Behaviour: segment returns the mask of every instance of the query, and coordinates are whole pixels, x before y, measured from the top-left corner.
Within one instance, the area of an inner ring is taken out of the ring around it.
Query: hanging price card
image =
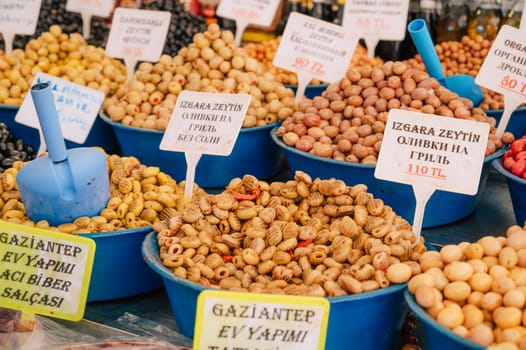
[[[66,11],[72,12],[76,12],[81,13],[83,24],[83,35],[86,39],[90,37],[91,21],[91,16],[96,16],[106,18],[110,16],[115,4],[115,0],[67,0],[66,5]]]
[[[157,11],[134,9],[118,7],[114,12],[112,23],[105,51],[110,56],[124,59],[127,69],[128,77],[133,76],[135,66],[138,61],[147,61],[154,62],[158,61],[163,51],[168,29],[170,23],[171,13],[167,11]]]
[[[359,39],[356,35],[338,25],[295,12],[292,12],[285,27],[280,44],[273,60],[275,66],[298,73],[298,85],[297,96],[302,96],[306,86],[313,78],[329,83],[336,82],[344,76]]]
[[[83,144],[88,136],[104,100],[105,96],[103,92],[90,88],[44,73],[38,73],[34,79],[34,83],[48,82],[51,84],[58,116],[64,138],[79,144]],[[31,95],[27,93],[15,117],[16,122],[41,130],[37,114]],[[41,147],[45,146],[44,138],[41,138]]]
[[[412,185],[414,190],[417,203],[413,225],[416,234],[420,232],[425,204],[435,189],[472,195],[476,194],[478,189],[489,131],[489,124],[454,118],[448,118],[417,112],[395,109],[390,109],[374,175],[378,178]]]
[[[225,156],[230,154],[235,144],[244,118],[248,109],[252,96],[248,94],[228,94],[199,92],[183,90],[178,96],[174,110],[166,130],[163,135],[160,146],[161,150],[185,152],[185,156],[187,164],[187,171],[185,191],[186,195],[191,197],[195,174],[195,169],[202,154],[219,155]]]
[[[299,296],[289,296],[269,294],[248,293],[205,290],[199,294],[196,317],[193,348],[214,350],[231,349],[256,350],[269,349],[305,350],[325,350],[325,342],[330,305],[326,298]]]
[[[356,33],[365,40],[369,56],[374,58],[374,51],[379,40],[385,40],[400,41],[404,39],[406,32],[406,28],[409,0],[346,0],[345,5],[342,26]]]
[[[11,52],[13,39],[15,34],[33,35],[35,32],[42,0],[26,0],[22,1],[18,0],[2,0],[0,3],[0,31],[3,35],[6,52]]]
[[[91,276],[95,249],[95,242],[88,238],[4,222],[0,222],[0,306],[12,309],[23,310],[33,313],[75,321],[79,321],[83,318]]]
[[[502,136],[512,113],[521,103],[526,102],[526,38],[525,34],[526,28],[518,29],[504,24],[499,31],[475,79],[476,83],[492,90],[499,92],[504,95],[504,110],[496,132],[496,136]]]
[[[236,24],[236,31],[235,36],[237,45],[240,45],[243,32],[244,32],[248,24],[252,24],[262,26],[268,26],[272,23],[281,0],[221,0],[218,5],[216,12],[217,16],[235,20]]]

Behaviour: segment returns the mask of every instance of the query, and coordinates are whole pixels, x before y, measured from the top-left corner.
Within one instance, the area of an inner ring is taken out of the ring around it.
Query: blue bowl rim
[[[374,169],[376,165],[369,164],[365,164],[348,162],[340,161],[332,159],[319,156],[313,155],[307,152],[301,151],[293,147],[286,145],[281,138],[277,136],[276,132],[280,125],[274,127],[271,131],[271,137],[274,142],[279,146],[288,152],[290,152],[303,157],[335,165],[346,167],[353,167],[367,169]],[[484,163],[488,163],[497,158],[501,156],[507,149],[506,147],[501,147],[500,149],[489,155],[484,158]]]
[[[100,232],[88,233],[76,234],[79,236],[85,237],[93,239],[99,238],[112,237],[128,235],[151,231],[153,226],[149,225],[147,226],[130,229],[124,229],[113,231]]]
[[[517,176],[508,170],[503,166],[502,158],[497,158],[492,161],[492,165],[497,171],[503,175],[509,180],[511,180],[526,187],[526,180],[518,176]]]
[[[204,290],[212,290],[219,289],[216,287],[208,287],[174,275],[169,269],[162,264],[157,254],[149,251],[150,246],[152,241],[156,246],[157,244],[155,238],[156,232],[152,231],[147,234],[143,241],[141,249],[143,257],[147,264],[165,280],[176,283],[200,292]],[[369,299],[384,295],[395,293],[404,289],[407,287],[407,283],[392,284],[388,287],[358,294],[351,294],[343,296],[329,297],[325,297],[332,303],[349,302]]]
[[[21,107],[19,106],[15,106],[0,104],[0,109],[18,109]]]
[[[427,326],[433,327],[434,329],[442,335],[454,341],[460,345],[471,349],[478,350],[482,350],[487,348],[474,342],[455,333],[444,326],[440,324],[425,311],[416,301],[412,293],[407,289],[403,293],[405,301],[411,311]],[[432,339],[428,339],[428,341],[432,341]]]
[[[524,107],[520,107],[514,110],[513,113],[520,112],[526,112],[526,106],[522,106]],[[499,109],[495,110],[484,110],[485,112],[496,113],[503,113],[504,109]]]
[[[145,129],[141,128],[128,126],[111,120],[105,113],[101,111],[99,115],[103,121],[109,124],[114,127],[130,131],[135,131],[139,133],[151,134],[156,135],[160,135],[164,134],[164,131],[158,130]],[[259,126],[249,127],[240,129],[240,134],[260,131],[273,128],[281,123],[278,120],[277,122],[270,124]]]
[[[321,83],[323,84],[313,84],[307,85],[306,89],[317,89],[321,88],[325,89],[331,84],[325,83]],[[285,84],[283,85],[287,88],[297,89],[298,85],[296,84]]]

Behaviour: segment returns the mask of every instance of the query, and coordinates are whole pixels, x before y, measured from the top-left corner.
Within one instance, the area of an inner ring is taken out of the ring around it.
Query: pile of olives
[[[32,146],[25,144],[23,140],[15,138],[5,123],[0,123],[0,173],[6,169],[11,167],[15,161],[27,161],[31,160],[35,158],[35,152]]]

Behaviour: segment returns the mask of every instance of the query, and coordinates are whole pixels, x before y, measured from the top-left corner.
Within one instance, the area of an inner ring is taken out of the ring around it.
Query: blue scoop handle
[[[56,163],[61,162],[67,159],[67,151],[54,101],[54,97],[51,90],[51,86],[49,82],[36,83],[31,88],[31,94],[46,144],[49,156],[55,164]]]
[[[407,28],[410,35],[417,50],[420,55],[425,66],[430,76],[435,78],[443,85],[445,77],[441,64],[435,49],[434,44],[427,28],[426,21],[422,19],[415,19],[409,23]]]

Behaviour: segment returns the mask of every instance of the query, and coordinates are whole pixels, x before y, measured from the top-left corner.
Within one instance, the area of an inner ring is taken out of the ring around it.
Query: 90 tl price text
[[[521,94],[521,95],[526,96],[526,83],[524,82],[519,83],[516,79],[511,78],[508,76],[504,76],[500,82],[499,86],[504,89]]]
[[[324,64],[316,61],[311,61],[310,59],[302,57],[296,57],[292,66],[299,69],[322,75],[325,74],[324,68]]]

